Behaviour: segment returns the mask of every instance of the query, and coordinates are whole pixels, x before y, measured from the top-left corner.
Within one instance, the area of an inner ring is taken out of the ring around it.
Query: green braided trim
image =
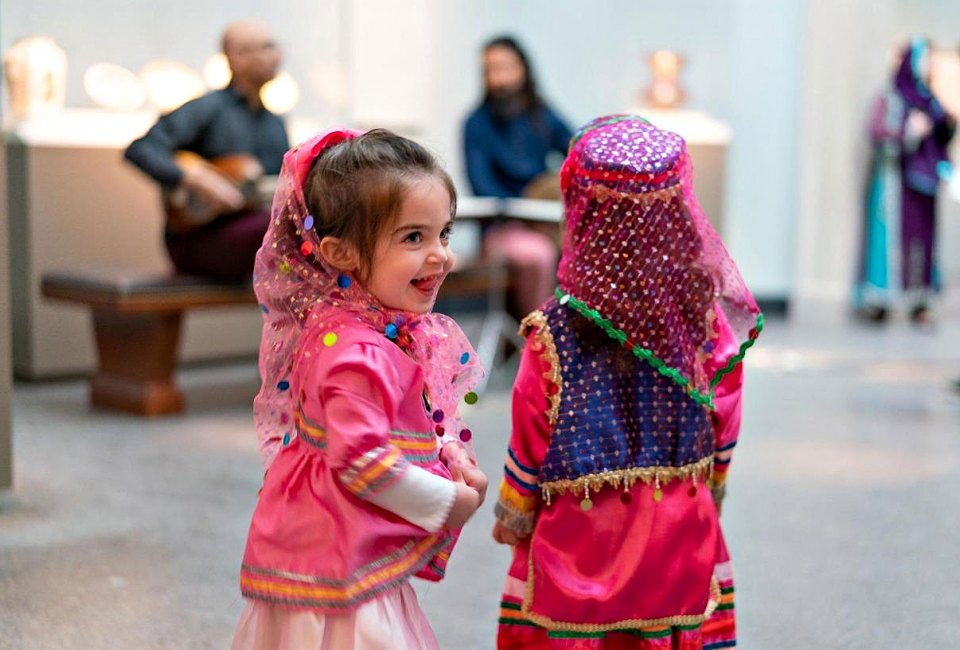
[[[638,357],[646,361],[663,375],[671,379],[680,386],[699,404],[706,406],[711,410],[715,410],[713,399],[714,395],[713,388],[722,376],[732,371],[744,357],[747,349],[754,344],[756,338],[750,338],[741,345],[738,354],[730,360],[726,366],[716,374],[710,385],[710,391],[705,395],[692,386],[690,381],[675,369],[669,366],[649,350],[636,345],[629,341],[625,332],[616,327],[596,310],[591,308],[579,299],[557,287],[554,292],[560,304],[570,307],[597,325],[606,332],[608,336],[618,342]],[[757,336],[763,327],[763,316],[759,313],[756,331]]]
[[[764,325],[764,317],[762,313],[758,313],[755,332],[751,332],[751,336],[741,344],[737,355],[736,355],[729,360],[725,367],[718,371],[710,383],[711,390],[721,381],[722,377],[734,370],[737,364],[741,362],[744,358],[748,349],[754,345],[759,334],[763,331]]]

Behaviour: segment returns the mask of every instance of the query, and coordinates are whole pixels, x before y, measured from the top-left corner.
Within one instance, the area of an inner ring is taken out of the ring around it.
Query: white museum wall
[[[888,52],[891,43],[906,41],[913,34],[927,34],[943,47],[955,48],[960,42],[960,4],[933,0],[852,0],[838,4],[829,0],[806,0],[805,22],[806,36],[804,50],[801,141],[797,195],[799,208],[794,275],[794,297],[800,300],[826,300],[845,305],[850,295],[862,225],[862,195],[869,149],[866,132],[869,104],[889,79]],[[960,283],[960,205],[941,197],[940,258],[947,286]]]
[[[648,79],[644,56],[663,47],[683,52],[688,62],[682,77],[690,108],[702,109],[732,125],[734,135],[728,158],[726,238],[749,283],[760,296],[823,295],[842,301],[848,292],[859,223],[859,198],[865,142],[862,136],[867,102],[882,82],[886,44],[894,37],[920,30],[947,44],[960,39],[960,3],[943,0],[888,0],[836,3],[825,0],[786,0],[782,2],[685,0],[654,5],[623,0],[588,3],[581,0],[492,0],[488,2],[426,0],[398,3],[385,0],[280,0],[274,3],[171,0],[164,3],[106,1],[94,4],[70,0],[11,0],[0,5],[0,48],[5,49],[20,35],[45,34],[57,39],[70,58],[67,105],[91,106],[81,86],[82,71],[93,62],[111,61],[136,70],[149,60],[167,56],[197,68],[216,50],[220,29],[231,19],[253,15],[269,22],[280,37],[289,70],[301,85],[301,101],[292,114],[321,126],[347,121],[382,122],[420,138],[440,154],[463,186],[460,123],[480,94],[479,47],[488,37],[503,32],[514,33],[529,49],[543,93],[573,125],[598,114],[632,107]],[[945,224],[945,242],[960,241],[960,217]],[[957,266],[960,255],[943,256]]]

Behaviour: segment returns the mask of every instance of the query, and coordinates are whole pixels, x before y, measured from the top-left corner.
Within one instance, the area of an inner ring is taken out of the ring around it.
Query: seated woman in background
[[[542,198],[559,199],[559,184],[555,172],[548,171],[547,158],[552,151],[564,156],[572,132],[538,94],[527,56],[516,40],[510,37],[498,37],[487,42],[483,48],[484,94],[482,103],[469,115],[464,128],[464,142],[467,173],[474,194],[481,196]],[[491,226],[484,231],[484,249],[486,254],[504,257],[512,267],[514,284],[513,307],[518,315],[523,316],[536,308],[552,294],[558,254],[556,241],[548,234],[516,221]]]

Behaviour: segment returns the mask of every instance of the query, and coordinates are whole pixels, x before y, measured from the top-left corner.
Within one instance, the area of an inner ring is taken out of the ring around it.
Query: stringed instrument
[[[277,184],[277,176],[265,175],[261,164],[255,156],[247,154],[228,155],[208,160],[192,152],[180,151],[174,157],[176,163],[183,169],[193,166],[202,166],[216,173],[239,189],[245,198],[241,210],[269,210]],[[162,195],[167,227],[172,232],[184,234],[213,221],[222,214],[205,198],[185,187],[165,188]]]

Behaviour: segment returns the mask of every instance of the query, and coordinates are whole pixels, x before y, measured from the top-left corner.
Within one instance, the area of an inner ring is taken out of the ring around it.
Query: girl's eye
[[[452,227],[448,226],[441,231],[440,236],[441,241],[448,241],[453,233]]]
[[[405,237],[404,242],[415,243],[419,243],[423,240],[422,234],[418,231],[411,232]]]

